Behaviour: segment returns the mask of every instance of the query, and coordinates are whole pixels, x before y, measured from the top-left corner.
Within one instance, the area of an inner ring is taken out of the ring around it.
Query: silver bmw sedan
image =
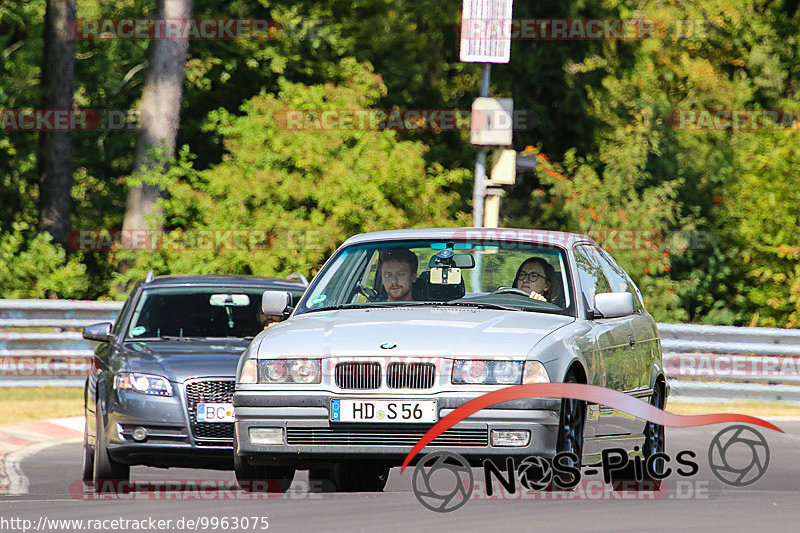
[[[289,294],[265,293],[262,303],[265,314],[291,316],[256,336],[239,360],[234,398],[234,468],[241,487],[253,489],[255,480],[266,480],[265,490],[287,490],[297,469],[308,469],[310,478],[342,491],[383,490],[390,467],[397,466],[435,423],[474,398],[512,385],[558,382],[590,384],[616,390],[664,408],[668,392],[656,324],[645,309],[640,292],[623,269],[589,237],[578,234],[529,230],[466,228],[393,230],[357,235],[345,242],[326,263],[294,309]],[[451,450],[477,465],[485,458],[549,456],[570,451],[579,466],[596,462],[603,448],[611,445],[650,456],[665,449],[663,428],[601,405],[571,399],[527,398],[501,403],[482,409],[441,433],[424,450]]]

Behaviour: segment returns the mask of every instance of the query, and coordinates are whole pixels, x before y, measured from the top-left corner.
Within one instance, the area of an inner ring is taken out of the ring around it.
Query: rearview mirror
[[[464,269],[470,269],[475,267],[475,259],[471,254],[467,253],[456,254],[451,251],[453,250],[442,250],[435,255],[430,259],[428,267],[431,269],[438,267],[446,267]]]
[[[267,315],[276,316],[287,316],[293,311],[292,302],[292,298],[290,292],[276,291],[265,291],[262,296],[262,312]]]
[[[633,314],[634,310],[633,294],[626,292],[618,292],[616,293],[601,293],[595,295],[595,310],[602,315],[602,318],[614,318],[626,316]]]
[[[101,323],[93,324],[83,328],[82,335],[84,339],[101,342],[111,342],[114,338],[111,332],[112,328],[112,324],[108,322]]]
[[[211,306],[230,306],[237,307],[248,306],[250,302],[249,297],[245,294],[212,294],[210,297],[209,302]]]

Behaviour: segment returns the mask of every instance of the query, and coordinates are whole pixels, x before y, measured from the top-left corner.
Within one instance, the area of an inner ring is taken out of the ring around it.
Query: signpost
[[[463,0],[462,10],[460,50],[460,61],[465,62],[496,63],[508,63],[510,58],[510,40],[512,24],[512,0]]]
[[[510,59],[510,48],[512,13],[512,0],[463,0],[462,7],[460,50],[460,61],[465,62],[483,62],[483,71],[480,96],[485,99],[489,97],[491,63],[508,63]],[[485,143],[479,143],[480,147],[477,155],[473,195],[473,226],[483,228],[486,172],[486,152]],[[502,144],[511,144],[511,139],[508,135],[507,142]],[[473,105],[473,123],[476,118]]]

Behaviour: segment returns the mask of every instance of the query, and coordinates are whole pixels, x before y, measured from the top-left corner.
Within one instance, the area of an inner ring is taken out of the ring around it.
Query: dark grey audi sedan
[[[232,469],[233,408],[231,402],[238,358],[256,334],[282,318],[265,315],[260,308],[264,291],[288,291],[296,301],[304,292],[307,282],[300,274],[285,279],[248,276],[194,275],[149,277],[134,286],[115,324],[101,323],[86,327],[83,334],[86,339],[100,341],[84,390],[86,424],[83,450],[83,481],[97,488],[106,481],[128,481],[131,465]]]

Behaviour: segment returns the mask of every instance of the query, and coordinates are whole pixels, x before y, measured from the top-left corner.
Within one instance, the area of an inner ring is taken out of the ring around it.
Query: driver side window
[[[593,247],[588,245],[579,245],[574,248],[574,254],[579,274],[579,278],[581,289],[586,305],[590,308],[594,308],[595,295],[599,293],[612,292],[610,284],[603,271],[595,251]]]
[[[371,301],[367,294],[370,289],[373,290],[377,293],[380,289],[379,285],[381,281],[376,279],[378,262],[379,258],[379,253],[375,251],[370,259],[367,263],[367,267],[364,271],[359,281],[360,286],[366,290],[358,292],[352,303],[366,303]]]

